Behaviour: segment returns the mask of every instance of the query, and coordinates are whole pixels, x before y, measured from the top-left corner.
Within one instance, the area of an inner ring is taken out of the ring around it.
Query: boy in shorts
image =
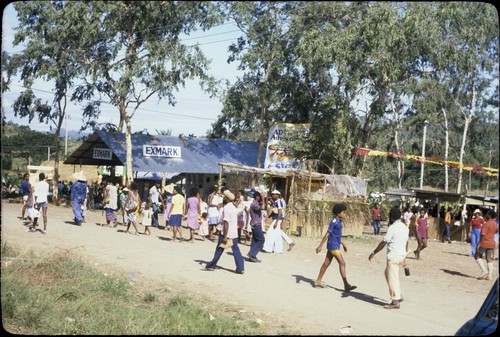
[[[326,284],[322,282],[322,278],[330,265],[333,257],[336,259],[339,265],[339,269],[344,285],[344,290],[348,292],[357,288],[357,287],[349,284],[347,280],[346,271],[346,264],[341,252],[340,247],[342,245],[345,252],[347,252],[347,248],[342,241],[341,243],[343,218],[344,218],[347,207],[343,204],[336,204],[333,208],[333,212],[334,218],[331,222],[328,229],[323,238],[320,244],[316,249],[316,253],[320,253],[325,242],[327,241],[327,253],[314,286],[321,288],[326,288]]]

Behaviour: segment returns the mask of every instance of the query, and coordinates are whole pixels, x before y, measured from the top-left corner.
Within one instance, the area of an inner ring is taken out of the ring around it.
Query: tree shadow
[[[312,286],[310,287],[315,287],[315,280],[301,275],[290,275],[296,278],[296,283],[299,284],[302,282],[308,283]]]
[[[476,277],[464,274],[461,272],[451,270],[447,269],[439,269],[446,273],[455,276],[460,276],[470,278],[476,278]]]

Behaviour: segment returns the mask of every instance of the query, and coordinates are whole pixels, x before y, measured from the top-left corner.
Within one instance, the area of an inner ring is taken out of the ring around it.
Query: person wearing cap
[[[238,274],[244,274],[244,260],[238,245],[238,212],[237,201],[233,193],[227,188],[223,193],[225,205],[222,210],[222,230],[219,234],[218,244],[217,244],[213,259],[206,265],[205,270],[209,271],[213,271],[217,265],[217,264],[225,249],[231,247],[236,266],[235,272]]]
[[[469,234],[471,249],[471,256],[475,257],[477,246],[480,240],[481,230],[482,227],[486,220],[482,217],[482,213],[480,209],[475,209],[473,213],[473,217],[470,221],[470,227]]]
[[[492,209],[487,211],[485,218],[485,222],[482,226],[481,231],[481,237],[474,257],[481,270],[482,274],[477,279],[484,280],[492,280],[493,276],[493,257],[495,246],[495,241],[494,237],[498,230],[498,225],[495,220],[498,214]],[[484,263],[483,255],[486,255],[487,269]]]
[[[325,242],[327,242],[327,251],[325,259],[321,267],[315,283],[315,286],[319,288],[327,288],[326,284],[322,280],[323,276],[330,265],[334,256],[339,265],[339,270],[344,286],[344,290],[348,292],[357,288],[357,287],[349,284],[347,280],[346,269],[346,264],[341,252],[340,247],[342,246],[345,252],[347,252],[347,246],[341,241],[342,235],[343,220],[345,216],[345,212],[348,208],[343,204],[335,204],[332,210],[333,218],[320,244],[316,249],[316,254],[320,253]]]
[[[295,244],[282,229],[281,226],[285,218],[286,214],[286,203],[281,194],[280,190],[274,190],[270,193],[273,201],[271,211],[271,216],[272,222],[267,232],[263,249],[267,252],[282,253],[283,249],[282,238],[286,241],[288,245],[288,252],[292,249]]]
[[[73,176],[77,181],[72,185],[70,193],[70,197],[74,216],[74,221],[76,225],[80,226],[83,221],[82,207],[86,201],[87,195],[87,180],[83,172],[81,170],[79,173],[75,173]]]
[[[399,274],[399,269],[400,265],[405,265],[405,259],[407,254],[408,244],[409,229],[401,220],[401,210],[397,207],[393,207],[389,213],[389,226],[387,232],[382,240],[375,249],[369,256],[369,261],[371,261],[374,256],[387,245],[387,255],[385,272],[385,276],[388,286],[391,303],[385,306],[386,309],[400,309],[400,304],[403,300],[401,293]]]

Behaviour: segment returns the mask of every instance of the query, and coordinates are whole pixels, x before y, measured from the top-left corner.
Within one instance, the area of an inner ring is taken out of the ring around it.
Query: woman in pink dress
[[[187,224],[190,230],[190,238],[187,242],[194,242],[194,231],[198,229],[200,224],[198,222],[200,214],[200,200],[198,192],[198,188],[192,186],[189,192],[189,196],[186,202],[185,211],[185,217],[187,220]]]

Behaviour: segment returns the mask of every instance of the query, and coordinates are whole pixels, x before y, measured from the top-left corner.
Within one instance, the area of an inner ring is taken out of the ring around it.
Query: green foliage
[[[90,267],[81,260],[65,251],[58,252],[50,256],[43,257],[30,254],[20,254],[18,249],[5,243],[2,246],[2,321],[5,328],[12,333],[52,335],[70,334],[77,335],[134,335],[138,334],[165,335],[258,335],[263,332],[249,321],[233,318],[219,311],[215,305],[210,310],[217,317],[212,321],[208,309],[202,307],[188,296],[178,295],[171,297],[160,291],[142,293],[138,288],[134,288],[125,277],[107,275]],[[37,282],[32,282],[35,274]]]

